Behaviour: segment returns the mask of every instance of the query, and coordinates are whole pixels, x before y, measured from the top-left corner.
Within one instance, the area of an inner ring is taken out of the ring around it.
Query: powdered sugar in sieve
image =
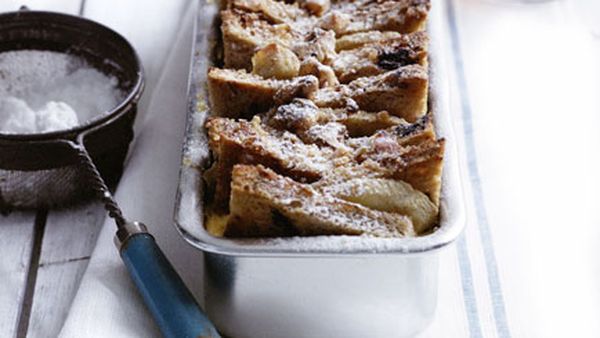
[[[72,55],[49,51],[21,50],[0,53],[0,133],[19,133],[23,134],[47,132],[72,128],[114,108],[124,99],[125,95],[118,87],[118,80],[113,76],[106,75],[90,66],[82,59]]]

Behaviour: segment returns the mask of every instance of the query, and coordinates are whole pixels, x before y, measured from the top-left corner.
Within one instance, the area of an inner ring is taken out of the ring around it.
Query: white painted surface
[[[74,296],[79,286],[82,277],[88,264],[89,258],[84,260],[72,261],[68,263],[48,264],[40,265],[38,272],[33,304],[31,312],[27,334],[27,337],[34,338],[56,337],[60,331],[64,321],[67,316]]]
[[[0,12],[11,11],[17,10],[23,5],[27,7],[32,10],[40,10],[60,12],[72,14],[77,14],[80,9],[81,0],[2,0],[0,3]]]
[[[26,282],[30,259],[34,224],[34,216],[30,214],[14,213],[8,216],[0,216],[0,337],[12,337],[16,331],[18,323],[19,313],[24,295]]]
[[[90,203],[65,210],[51,212],[47,219],[41,252],[29,324],[28,337],[34,338],[41,337],[53,337],[57,335],[67,315],[74,295],[77,290],[82,276],[87,266],[99,232],[106,215],[102,206],[98,203]]]

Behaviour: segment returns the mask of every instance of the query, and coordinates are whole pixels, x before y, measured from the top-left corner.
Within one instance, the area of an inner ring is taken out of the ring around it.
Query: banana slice
[[[297,56],[291,50],[276,43],[271,43],[256,52],[251,60],[253,67],[252,72],[265,78],[290,79],[298,75],[300,68],[300,62]]]
[[[438,207],[423,193],[415,189],[408,183],[401,181],[378,178],[356,178],[343,182],[322,188],[324,192],[348,201],[363,205],[369,208],[377,210],[396,213],[408,216],[413,223],[415,232],[418,234],[428,230],[438,221]]]

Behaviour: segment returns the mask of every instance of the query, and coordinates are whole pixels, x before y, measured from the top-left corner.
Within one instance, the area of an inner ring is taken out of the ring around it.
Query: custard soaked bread
[[[215,159],[212,167],[204,174],[212,190],[212,206],[222,212],[227,212],[230,193],[231,178],[233,167],[238,164],[262,165],[299,182],[312,183],[321,187],[340,184],[338,179],[346,180],[362,177],[385,178],[405,181],[428,197],[434,205],[438,205],[444,141],[435,139],[427,117],[414,124],[396,126],[380,131],[369,137],[357,138],[350,138],[345,134],[334,142],[328,141],[324,132],[325,142],[305,143],[306,139],[302,139],[288,130],[301,134],[316,127],[337,125],[343,130],[343,124],[331,121],[320,125],[318,118],[305,118],[309,113],[304,116],[300,116],[297,123],[273,123],[272,118],[262,122],[257,116],[251,121],[214,118],[207,123],[209,138],[209,144]]]
[[[360,109],[373,112],[386,111],[412,123],[427,113],[428,83],[428,75],[426,69],[419,65],[409,65],[375,76],[358,78],[346,85],[324,88],[309,96],[318,106],[337,108],[347,106],[349,99],[355,102]]]
[[[209,95],[213,114],[218,116],[233,117],[250,117],[258,113],[266,111],[277,104],[284,104],[298,97],[308,97],[318,90],[318,79],[313,76],[298,77],[291,80],[281,80],[265,79],[257,75],[250,74],[242,70],[211,68],[208,73]]]
[[[277,43],[297,53],[301,61],[309,57],[315,57],[324,64],[329,64],[335,57],[336,40],[346,35],[376,31],[388,31],[400,33],[412,33],[423,29],[426,21],[429,4],[429,0],[345,1],[337,1],[331,5],[324,0],[289,3],[273,0],[232,0],[227,3],[226,8],[221,14],[224,58],[225,67],[230,68],[251,70],[250,60],[256,51],[271,43]]]
[[[310,75],[297,77],[291,80],[265,79],[257,75],[250,74],[242,70],[237,70],[210,68],[208,75],[209,94],[213,113],[217,115],[231,117],[249,117],[256,114],[266,112],[269,108],[290,102],[295,98],[310,98],[318,107],[341,108],[353,108],[372,112],[387,111],[391,114],[411,122],[416,121],[418,117],[425,115],[427,108],[427,100],[428,76],[424,67],[420,65],[408,65],[379,75],[359,78],[346,85],[341,85],[319,89],[319,80],[315,77]]]
[[[213,118],[206,123],[209,139],[209,145],[215,158],[213,165],[205,175],[214,188],[214,203],[221,209],[226,209],[229,196],[232,169],[235,164],[261,164],[271,168],[282,174],[301,182],[313,182],[321,178],[323,174],[333,168],[334,156],[333,151],[328,149],[322,149],[315,145],[303,143],[295,134],[287,132],[279,132],[261,125],[260,120],[256,118],[252,121],[238,120],[239,121],[223,118]]]
[[[436,137],[428,107],[428,36],[424,29],[430,4],[428,0],[309,0],[289,1],[267,0],[227,0],[221,13],[222,24],[223,68],[209,68],[208,89],[212,116],[206,124],[213,163],[205,173],[210,232],[215,223],[222,229],[217,235],[248,237],[334,235],[393,237],[413,236],[430,231],[437,223],[445,141]]]
[[[412,223],[408,217],[398,214],[371,209],[356,203],[348,202],[343,199],[320,193],[308,184],[299,183],[262,166],[237,165],[233,169],[232,190],[230,204],[230,214],[225,232],[225,236],[242,237],[262,237],[304,235],[368,235],[380,237],[401,237],[413,234]]]
[[[411,64],[417,64],[427,67],[427,51],[428,39],[425,32],[417,32],[397,37],[399,38],[368,43],[353,49],[341,51],[333,62],[332,67],[341,83],[347,83],[362,77],[377,75]]]
[[[332,127],[332,131],[343,127],[345,136],[354,137],[369,136],[382,129],[386,129],[393,126],[406,125],[411,125],[404,120],[393,116],[385,111],[374,113],[344,109],[321,108],[317,106],[311,101],[307,99],[296,98],[290,103],[272,109],[261,117],[265,123],[269,126],[279,130],[286,130],[298,135],[301,139],[310,138],[315,129],[334,122],[338,123],[342,126],[336,127]]]
[[[369,0],[365,1],[340,1],[335,3],[330,10],[319,19],[318,24],[321,28],[334,31],[338,38],[346,35],[363,32],[376,31],[393,31],[401,33],[410,33],[424,29],[429,8],[429,0]]]

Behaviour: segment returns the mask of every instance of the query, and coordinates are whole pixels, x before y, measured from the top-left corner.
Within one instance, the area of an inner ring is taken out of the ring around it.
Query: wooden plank
[[[58,211],[53,211],[48,215],[40,258],[36,285],[27,334],[27,337],[53,337],[58,334],[67,315],[73,298],[77,290],[95,244],[106,214],[101,204],[96,202],[90,203]]]
[[[106,214],[101,203],[94,201],[84,204],[50,212],[47,219],[46,228],[40,261],[41,266],[63,263],[67,263],[71,260],[89,256],[94,248],[100,228],[105,218]]]
[[[35,215],[31,213],[15,213],[5,216],[0,216],[0,337],[13,337],[17,329],[21,305],[25,292],[33,240]]]
[[[45,10],[61,12],[73,14],[79,13],[80,8],[81,0],[54,0],[50,1],[46,0],[0,0],[0,12],[11,11],[17,10],[24,5],[33,10]]]
[[[88,264],[89,258],[81,260],[76,260],[66,263],[62,263],[46,265],[40,265],[38,272],[34,301],[28,326],[27,337],[36,338],[53,337],[57,336],[69,312],[73,298],[77,291],[81,280]]]

